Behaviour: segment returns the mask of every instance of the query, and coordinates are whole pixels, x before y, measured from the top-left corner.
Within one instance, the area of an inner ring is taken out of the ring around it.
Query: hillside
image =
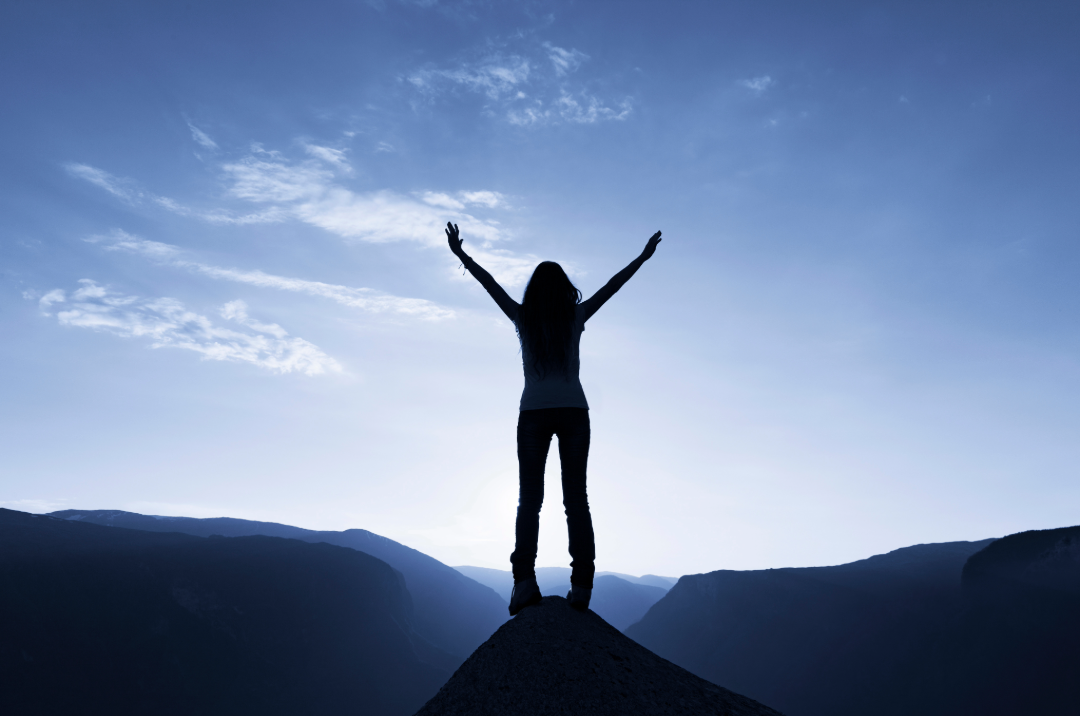
[[[909,671],[937,632],[949,626],[961,608],[960,573],[967,558],[989,544],[991,540],[913,546],[849,564],[830,567],[717,572],[684,576],[627,634],[650,649],[698,675],[774,706],[792,716],[828,716],[882,713],[883,699],[893,692],[897,675]]]
[[[50,514],[65,519],[156,532],[177,532],[205,537],[218,535],[230,537],[260,535],[296,539],[308,542],[322,542],[355,549],[383,560],[402,573],[415,606],[415,628],[424,638],[456,658],[455,666],[461,662],[508,618],[507,603],[491,590],[427,555],[389,539],[361,529],[353,529],[340,532],[310,530],[281,524],[228,518],[198,518],[149,516],[115,510],[65,510]]]
[[[904,716],[913,712],[930,716],[1009,716],[1036,712],[1042,716],[1072,716],[1080,703],[1080,583],[1080,527],[1014,534],[1003,539],[914,546],[849,564],[832,567],[711,573],[684,577],[627,635],[694,673],[776,706],[792,716]]]
[[[1080,568],[1080,527],[1022,532],[998,540],[967,560],[962,573],[963,611],[953,625],[938,638],[911,677],[911,692],[941,706],[935,713],[989,716],[1035,713],[1045,716],[1072,716],[1080,711]]]
[[[449,658],[415,632],[413,607],[400,575],[383,561],[351,549],[270,537],[212,538],[111,528],[0,509],[0,669],[5,713],[17,714],[95,713],[124,714],[338,714],[346,712],[408,716],[448,678]]]

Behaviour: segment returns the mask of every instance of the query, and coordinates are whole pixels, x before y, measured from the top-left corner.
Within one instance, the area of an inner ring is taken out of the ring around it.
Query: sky
[[[676,576],[715,570],[839,564],[912,544],[977,539],[1080,523],[1080,132],[1080,6],[1065,2],[498,2],[435,0],[145,3],[5,0],[0,18],[0,506],[21,510],[120,509],[157,515],[230,516],[329,530],[367,528],[446,562],[509,569],[517,491],[515,427],[523,378],[514,328],[448,250],[442,225],[459,223],[466,249],[518,299],[539,260],[559,260],[587,298],[634,258],[654,231],[664,231],[658,252],[589,323],[582,339],[582,382],[591,407],[590,493],[600,570]],[[556,451],[551,451],[538,566],[568,564]]]

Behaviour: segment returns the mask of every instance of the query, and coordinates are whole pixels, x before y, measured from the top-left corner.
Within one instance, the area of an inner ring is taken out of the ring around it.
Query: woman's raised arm
[[[632,277],[636,272],[655,252],[657,246],[661,239],[661,232],[657,231],[649,240],[643,252],[626,267],[619,272],[591,297],[582,303],[584,311],[584,317],[586,321]]]
[[[520,305],[512,299],[491,275],[463,251],[458,226],[448,221],[446,232],[450,249],[462,262],[466,268],[480,283],[512,322],[516,322]]]

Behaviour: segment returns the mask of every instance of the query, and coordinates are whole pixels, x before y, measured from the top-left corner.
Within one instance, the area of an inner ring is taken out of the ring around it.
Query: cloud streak
[[[69,297],[60,289],[52,290],[40,299],[39,304],[48,315],[53,306],[60,308],[55,315],[62,326],[86,328],[126,338],[147,338],[152,348],[178,348],[196,352],[205,360],[247,363],[280,374],[298,372],[310,376],[342,372],[340,364],[313,344],[301,338],[292,337],[277,324],[265,324],[251,318],[241,300],[225,304],[220,311],[222,317],[244,330],[216,325],[208,318],[187,309],[180,301],[170,298],[147,299],[118,293],[89,279],[81,279],[79,287]]]
[[[427,68],[415,71],[404,79],[422,94],[430,99],[451,91],[460,90],[484,95],[490,103],[486,111],[501,114],[508,123],[520,126],[567,123],[584,124],[624,120],[632,114],[632,104],[629,97],[618,101],[605,100],[569,79],[590,57],[577,49],[566,49],[546,42],[537,48],[532,48],[533,58],[515,54],[492,53],[476,62],[467,62],[451,69]]]
[[[519,86],[527,82],[531,69],[529,61],[516,55],[504,58],[498,55],[494,55],[477,64],[467,64],[457,68],[448,70],[419,70],[406,79],[419,90],[427,92],[437,92],[448,84],[458,85],[472,91],[482,93],[491,99],[498,99],[503,96],[515,92]]]
[[[546,105],[541,102],[522,108],[515,108],[508,111],[507,118],[511,124],[522,126],[547,123],[558,120],[581,124],[591,124],[608,120],[623,120],[633,111],[628,99],[615,108],[607,106],[594,96],[581,92],[576,97],[568,94],[563,94]]]
[[[505,231],[496,220],[478,218],[473,212],[509,208],[506,197],[495,191],[424,192],[411,196],[391,191],[354,192],[337,181],[337,173],[352,173],[343,151],[307,144],[304,151],[312,158],[293,162],[277,151],[267,151],[256,144],[249,155],[220,165],[228,197],[263,206],[261,210],[251,213],[193,210],[173,200],[141,190],[133,182],[116,177],[96,167],[80,164],[67,164],[68,173],[105,190],[131,204],[152,203],[176,214],[219,224],[256,224],[296,220],[348,240],[375,243],[409,242],[440,249],[445,247],[444,225],[449,218],[459,225],[472,246],[470,253],[479,261],[485,261],[493,275],[508,286],[519,286],[539,259],[531,255],[522,256],[494,246],[507,238]],[[598,114],[597,108],[566,104],[573,112]],[[366,306],[398,305],[381,298],[369,299]],[[122,237],[109,243],[119,249],[129,248]],[[364,303],[359,293],[350,299],[356,307]],[[148,256],[149,247],[142,244],[138,252]],[[369,291],[365,289],[338,288],[351,291]],[[408,310],[424,313],[414,306]],[[419,299],[394,299],[400,302]]]
[[[455,316],[454,311],[424,299],[398,297],[368,288],[358,288],[274,275],[258,270],[241,270],[210,265],[184,259],[182,250],[173,245],[142,239],[122,231],[116,231],[111,236],[90,238],[91,243],[101,243],[105,250],[131,253],[201,274],[210,278],[325,298],[345,306],[373,313],[392,313],[432,321],[448,319]],[[40,300],[44,301],[52,294],[47,294]]]
[[[209,150],[218,150],[218,145],[207,134],[189,121],[186,122],[192,135],[193,140],[202,147]]]
[[[278,152],[268,152],[257,147],[251,155],[223,167],[231,182],[230,195],[252,202],[267,205],[298,220],[346,239],[374,243],[406,241],[440,249],[445,247],[444,228],[448,211],[454,212],[453,220],[473,243],[469,252],[501,282],[511,287],[523,284],[539,259],[531,255],[521,255],[493,246],[507,238],[498,222],[478,218],[469,212],[476,209],[500,209],[509,206],[506,197],[495,191],[462,191],[454,193],[428,192],[412,197],[390,191],[354,192],[336,183],[332,170],[314,162],[290,162]]]
[[[229,198],[261,205],[258,212],[197,211],[171,199],[140,189],[132,180],[119,178],[91,165],[72,163],[66,165],[68,173],[106,191],[129,204],[150,203],[173,213],[218,224],[243,225],[296,220],[334,234],[343,239],[371,243],[410,242],[441,249],[446,246],[443,229],[451,218],[470,242],[469,253],[506,286],[522,285],[540,258],[495,247],[508,236],[497,220],[478,218],[474,212],[509,209],[509,201],[498,191],[419,192],[411,196],[390,190],[355,192],[340,184],[336,175],[353,171],[343,151],[309,144],[304,147],[310,159],[294,161],[255,145],[247,156],[219,165]],[[454,313],[424,300],[390,296],[371,289],[303,281],[251,271],[208,267],[167,254],[178,250],[175,246],[142,240],[119,231],[104,243],[115,251],[129,251],[161,260],[168,260],[219,279],[266,286],[326,297],[351,307],[374,311],[391,311],[431,319],[446,318]],[[601,113],[595,106],[583,106],[567,100],[563,108],[586,117]]]
[[[100,169],[88,165],[77,163],[68,163],[63,166],[70,175],[88,182],[127,202],[132,203],[143,198],[144,194],[130,186],[131,182],[126,182]]]
[[[442,230],[446,220],[445,208],[460,212],[471,206],[490,208],[506,205],[501,194],[489,191],[460,192],[454,196],[429,191],[417,199],[386,190],[362,193],[353,192],[335,181],[334,172],[316,161],[290,162],[279,153],[256,148],[254,153],[238,161],[223,165],[222,170],[231,183],[228,191],[233,197],[270,206],[269,211],[287,215],[345,238],[374,243],[411,241],[431,246],[441,246],[445,241]],[[491,242],[503,239],[503,233],[494,222],[481,220],[464,212],[458,219],[472,236]],[[345,158],[335,155],[332,162],[336,166]],[[326,160],[320,153],[316,158]]]
[[[237,225],[275,223],[286,219],[285,213],[275,208],[251,214],[237,214],[219,210],[211,211],[200,211],[189,208],[172,199],[141,190],[134,181],[119,178],[101,169],[80,163],[69,163],[64,165],[67,172],[72,176],[88,182],[104,190],[131,205],[150,203],[182,216],[196,218],[216,224]]]
[[[583,62],[589,59],[588,55],[575,49],[569,50],[555,46],[550,43],[544,43],[544,47],[548,52],[548,56],[555,68],[556,75],[562,77],[577,70]]]
[[[769,75],[766,75],[753,78],[740,80],[737,84],[749,90],[756,95],[759,96],[775,84],[775,82]]]

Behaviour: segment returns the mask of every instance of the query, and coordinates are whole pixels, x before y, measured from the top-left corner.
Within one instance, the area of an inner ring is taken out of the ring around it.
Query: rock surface
[[[447,716],[453,714],[505,716],[572,714],[579,715],[658,716],[718,714],[729,716],[779,716],[775,710],[702,679],[665,660],[632,641],[592,612],[577,613],[562,597],[545,597],[540,604],[526,609],[505,624],[464,663],[439,692],[415,716]]]

